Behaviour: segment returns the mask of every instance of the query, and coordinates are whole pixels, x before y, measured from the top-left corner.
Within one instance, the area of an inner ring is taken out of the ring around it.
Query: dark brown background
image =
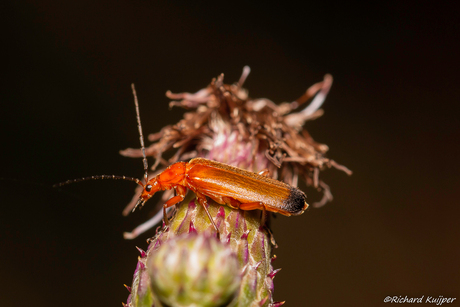
[[[324,106],[325,116],[305,125],[316,140],[330,146],[329,156],[355,171],[351,178],[336,170],[327,170],[321,177],[331,186],[335,200],[324,208],[311,210],[296,218],[277,217],[273,226],[278,243],[276,267],[284,268],[275,278],[275,300],[287,300],[287,306],[380,306],[388,295],[457,297],[456,306],[460,302],[459,228],[459,91],[458,86],[459,26],[456,8],[417,2],[417,6],[384,4],[367,6],[346,2],[339,6],[317,1],[300,5],[284,5],[186,2],[144,1],[16,1],[1,3],[2,30],[1,135],[2,148],[0,192],[2,211],[0,218],[1,235],[0,296],[2,306],[118,306],[129,296],[122,283],[130,284],[138,253],[134,246],[146,247],[145,237],[132,241],[123,241],[122,234],[147,218],[149,210],[143,210],[127,218],[121,217],[121,210],[132,197],[133,185],[127,182],[101,181],[68,186],[61,191],[49,188],[52,183],[94,174],[121,174],[138,177],[142,175],[142,161],[120,157],[117,150],[139,145],[130,85],[134,81],[138,90],[145,132],[157,132],[164,124],[176,122],[184,112],[179,109],[168,110],[165,92],[197,91],[223,72],[228,83],[238,80],[244,64],[253,69],[245,85],[253,97],[267,97],[276,102],[292,101],[327,72],[334,76],[334,85]],[[307,189],[311,201],[319,196]]]

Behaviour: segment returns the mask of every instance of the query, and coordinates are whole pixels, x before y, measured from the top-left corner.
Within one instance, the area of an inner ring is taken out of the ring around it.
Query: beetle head
[[[143,186],[143,190],[140,196],[139,195],[139,199],[134,208],[133,211],[139,206],[143,206],[147,200],[149,200],[154,194],[160,190],[161,190],[160,184],[158,182],[156,178],[152,178],[144,185]]]

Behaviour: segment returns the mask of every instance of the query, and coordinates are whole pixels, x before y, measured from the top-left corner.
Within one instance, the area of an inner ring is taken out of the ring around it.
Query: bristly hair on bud
[[[307,185],[323,192],[323,197],[312,206],[319,207],[333,199],[328,185],[320,177],[320,171],[333,167],[351,175],[350,170],[325,156],[329,146],[315,142],[303,126],[305,122],[322,116],[324,112],[320,108],[332,86],[332,76],[326,75],[323,80],[311,86],[297,100],[276,104],[267,98],[251,99],[243,85],[250,71],[246,65],[239,81],[233,84],[225,84],[223,74],[214,79],[208,86],[194,93],[183,93],[175,94],[168,91],[165,95],[173,100],[169,106],[187,108],[183,119],[173,125],[165,126],[160,132],[147,136],[152,144],[144,149],[128,149],[121,151],[122,155],[135,158],[154,157],[153,176],[173,163],[199,157],[221,162],[254,172],[268,170],[271,177],[285,182],[296,187],[301,178]],[[139,259],[126,306],[159,306],[163,303],[179,302],[187,295],[200,302],[200,294],[215,293],[216,297],[206,296],[207,306],[216,306],[222,299],[208,281],[227,274],[218,263],[210,262],[204,266],[187,258],[180,251],[182,242],[195,246],[192,240],[216,240],[209,232],[211,224],[202,206],[196,205],[194,193],[188,193],[185,199],[177,205],[169,226],[159,227],[146,250]],[[272,270],[272,250],[276,245],[268,224],[260,224],[266,219],[261,217],[262,210],[247,211],[237,210],[210,201],[208,209],[220,233],[220,241],[235,257],[240,278],[236,291],[231,294],[233,304],[240,306],[280,306],[285,302],[274,302],[273,297],[274,286],[273,279],[279,270]],[[173,278],[186,273],[176,271],[179,267],[198,274],[194,281],[200,280],[200,285],[188,284]],[[130,232],[125,234],[125,238],[134,238],[161,220],[161,214]],[[139,186],[135,196],[124,212],[128,212],[136,205],[141,187]],[[161,274],[174,274],[169,276],[156,274],[160,266],[175,263],[173,268],[162,269]],[[173,196],[172,191],[166,191],[161,200],[161,204]],[[169,150],[176,150],[168,161],[162,156]],[[173,290],[168,283],[176,280],[179,291]],[[186,253],[191,257],[200,257],[207,253]],[[165,255],[165,250],[171,255],[172,259]]]

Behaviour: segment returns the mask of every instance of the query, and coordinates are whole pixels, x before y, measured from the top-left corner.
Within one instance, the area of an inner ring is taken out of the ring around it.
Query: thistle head
[[[224,163],[257,173],[267,169],[271,177],[285,182],[295,187],[302,178],[308,186],[323,192],[323,198],[311,207],[318,207],[333,199],[329,188],[319,177],[320,171],[332,167],[351,173],[348,169],[327,158],[328,146],[316,142],[302,127],[306,121],[315,119],[324,113],[320,108],[332,84],[332,76],[326,75],[323,81],[313,85],[300,97],[294,101],[277,104],[265,98],[252,99],[242,86],[249,72],[249,68],[245,67],[241,79],[235,84],[224,84],[222,75],[216,78],[205,88],[195,93],[166,94],[174,101],[169,105],[185,107],[188,111],[178,123],[164,127],[160,132],[149,136],[149,140],[155,142],[146,148],[124,150],[121,154],[131,157],[143,157],[147,177],[146,152],[156,158],[152,170],[161,165],[154,179],[147,180],[140,197],[129,204],[131,209],[135,202],[142,205],[158,190],[167,190],[181,184],[183,176],[182,162],[199,157]],[[259,210],[246,211],[219,205],[209,198],[207,211],[196,203],[193,193],[189,193],[182,202],[176,204],[176,210],[167,227],[159,227],[146,252],[141,251],[127,303],[128,307],[175,306],[226,306],[234,297],[237,306],[280,306],[285,302],[274,302],[273,297],[274,286],[273,279],[279,270],[274,270],[272,264],[272,249],[277,246],[269,227]],[[129,233],[126,237],[133,238],[151,227],[161,220],[161,213]],[[207,234],[211,226],[209,214],[221,234],[219,240]],[[307,207],[304,195],[300,195],[298,205],[301,213]],[[174,195],[168,190],[161,201],[162,205]],[[177,151],[167,160],[162,156],[169,149]],[[304,109],[297,112],[294,111],[311,99],[311,103]]]
[[[242,276],[237,256],[228,246],[215,238],[205,235],[198,235],[195,231],[186,235],[173,237],[162,244],[147,262],[151,288],[157,300],[161,302],[161,306],[226,306],[237,296]]]

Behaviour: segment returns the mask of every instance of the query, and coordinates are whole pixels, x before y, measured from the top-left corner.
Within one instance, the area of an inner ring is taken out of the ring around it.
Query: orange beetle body
[[[175,189],[177,194],[165,203],[164,208],[170,207],[183,200],[188,188],[196,194],[198,202],[206,209],[207,202],[206,196],[220,204],[224,204],[236,209],[249,210],[260,209],[282,214],[288,216],[302,214],[308,207],[305,193],[298,189],[280,181],[235,167],[203,158],[196,158],[188,162],[178,162],[173,164],[161,173],[147,182],[136,206],[142,205],[158,191],[162,190]]]

